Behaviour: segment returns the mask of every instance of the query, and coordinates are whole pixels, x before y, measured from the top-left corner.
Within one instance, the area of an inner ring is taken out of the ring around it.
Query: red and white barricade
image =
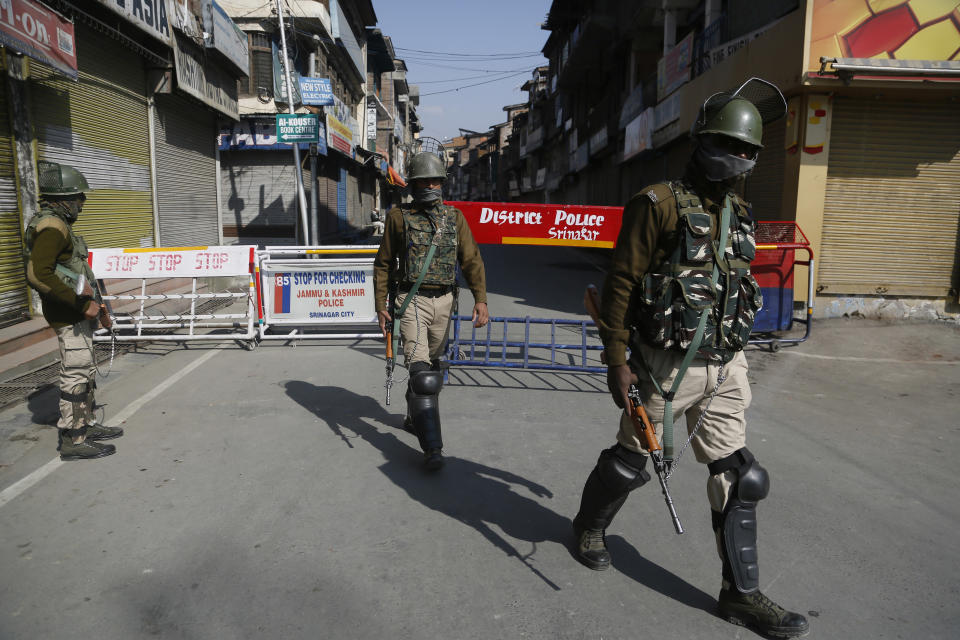
[[[256,336],[256,284],[254,280],[256,249],[251,245],[160,248],[121,248],[91,249],[89,259],[94,274],[103,286],[104,298],[113,318],[113,335],[107,335],[106,329],[98,331],[95,340],[142,341],[248,340],[251,347]],[[138,293],[116,294],[117,289],[139,281]]]

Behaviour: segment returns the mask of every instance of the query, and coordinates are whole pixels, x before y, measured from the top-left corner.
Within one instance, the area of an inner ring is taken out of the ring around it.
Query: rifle
[[[393,384],[393,375],[395,364],[395,359],[393,349],[393,332],[392,327],[387,331],[386,338],[386,380],[385,384],[386,390],[386,405],[390,406],[391,395],[391,391]]]
[[[651,423],[643,405],[638,387],[632,383],[628,389],[627,406],[627,412],[633,423],[636,431],[641,437],[644,449],[648,451],[661,487],[665,502],[669,511],[677,534],[683,534],[684,530],[675,509],[669,490],[667,482],[669,470],[663,456],[663,450],[656,436],[655,430]],[[599,327],[600,292],[595,285],[591,284],[586,287],[584,298],[584,306],[593,320]],[[601,353],[601,361],[606,364],[605,353]]]

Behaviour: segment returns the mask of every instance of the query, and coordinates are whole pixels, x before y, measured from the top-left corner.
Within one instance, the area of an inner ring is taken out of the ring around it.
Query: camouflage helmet
[[[733,91],[717,93],[705,100],[699,111],[698,116],[691,130],[691,134],[695,137],[711,134],[731,137],[755,146],[762,149],[762,126],[775,121],[786,114],[786,101],[777,87],[768,81],[754,77],[749,79]]]
[[[39,185],[39,191],[41,195],[63,196],[74,195],[92,191],[84,175],[72,166],[51,162],[41,161],[38,163]]]
[[[434,153],[424,151],[414,154],[410,160],[407,170],[407,180],[430,178],[446,180],[446,172],[444,162],[439,156]]]

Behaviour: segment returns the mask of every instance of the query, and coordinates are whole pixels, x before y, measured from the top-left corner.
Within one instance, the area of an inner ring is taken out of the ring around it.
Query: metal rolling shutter
[[[746,179],[745,199],[750,202],[756,220],[785,220],[794,218],[792,211],[788,217],[787,212],[781,211],[782,203],[784,173],[786,152],[784,148],[786,118],[782,118],[765,128],[763,139],[764,148],[760,152],[754,172]]]
[[[177,246],[215,245],[219,242],[216,194],[216,167],[215,148],[217,127],[214,114],[204,107],[177,95],[156,95],[155,123],[157,192],[160,246]]]
[[[113,40],[99,34],[82,23],[76,23],[77,41],[85,44],[78,48],[79,82],[72,81],[44,65],[31,61],[32,109],[39,159],[72,165],[84,174],[92,190],[75,227],[91,247],[124,247],[153,246],[153,217],[145,69],[142,59]]]
[[[230,151],[221,153],[221,174],[222,194],[224,206],[223,223],[229,237],[239,232],[242,244],[244,235],[293,239],[297,210],[296,184],[293,172],[292,153],[284,151],[254,151]]]
[[[362,227],[361,216],[361,208],[359,184],[357,174],[349,171],[347,181],[347,214],[350,226],[352,227],[352,231],[355,231]]]
[[[834,100],[818,283],[826,293],[944,296],[949,291],[957,257],[958,227],[960,220],[960,135],[956,104],[909,101],[884,101],[838,97]]]
[[[29,315],[27,289],[22,248],[22,225],[17,192],[17,182],[15,170],[15,155],[8,111],[6,90],[5,86],[0,86],[0,327],[23,319]]]

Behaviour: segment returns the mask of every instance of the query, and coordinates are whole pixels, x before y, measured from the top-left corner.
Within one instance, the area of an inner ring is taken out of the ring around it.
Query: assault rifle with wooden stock
[[[641,438],[644,449],[648,451],[661,487],[665,502],[670,513],[677,534],[683,534],[684,530],[675,509],[668,487],[667,480],[668,468],[663,456],[663,450],[657,438],[655,430],[643,406],[638,387],[632,383],[629,388],[627,400],[627,412],[633,423],[636,432]],[[595,285],[589,284],[586,289],[584,296],[584,304],[587,311],[595,323],[599,326],[600,306],[600,293]],[[601,353],[602,363],[606,364],[605,353]]]

